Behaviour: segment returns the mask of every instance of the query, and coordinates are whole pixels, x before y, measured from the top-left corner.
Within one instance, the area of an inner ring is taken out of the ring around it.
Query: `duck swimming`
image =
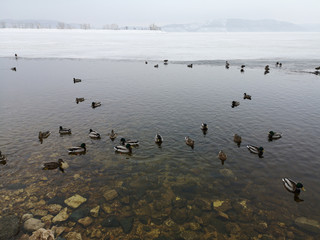
[[[188,66],[187,64],[187,67],[192,68],[193,66],[193,64],[189,64]]]
[[[281,133],[270,131],[268,135],[269,140],[274,140],[278,139],[282,137],[282,133]]]
[[[202,131],[207,131],[208,129],[208,127],[206,123],[202,123],[200,128],[201,128]]]
[[[226,69],[229,69],[230,63],[229,65],[228,61],[226,61],[225,66]]]
[[[160,66],[157,64],[153,66],[156,68],[158,68]]]
[[[138,146],[139,145],[139,141],[137,140],[126,140],[125,138],[121,138],[121,140],[120,141],[123,146],[127,144],[130,144],[132,146]]]
[[[108,135],[112,141],[117,137],[117,132],[116,134],[112,128],[111,133],[108,133]]]
[[[87,144],[83,143],[79,146],[78,147],[74,147],[68,148],[68,153],[71,154],[82,154],[86,152],[86,145]]]
[[[225,161],[227,158],[227,156],[221,149],[218,154],[218,156],[221,161]]]
[[[89,137],[92,138],[97,139],[101,138],[100,134],[96,131],[93,131],[91,128],[89,131]]]
[[[77,103],[82,102],[86,99],[82,98],[76,98],[76,103],[79,104]]]
[[[40,131],[38,136],[39,140],[45,138],[49,137],[51,133],[51,131],[47,131],[43,132]]]
[[[284,186],[286,190],[292,193],[294,193],[294,201],[299,202],[304,201],[304,200],[299,198],[299,193],[300,195],[301,190],[306,191],[302,183],[299,182],[297,183],[292,180],[288,178],[282,178],[282,181]]]
[[[116,152],[121,153],[131,154],[132,152],[132,146],[129,144],[124,145],[126,146],[118,145],[120,146],[115,146],[114,149]]]
[[[52,162],[44,163],[43,171],[44,170],[53,170],[59,168],[60,170],[60,171],[64,172],[64,169],[62,167],[62,163],[65,162],[61,159],[59,159],[58,162]]]
[[[2,153],[0,150],[0,164],[1,164],[5,165],[6,163],[6,161],[7,159],[5,155],[2,155]]]
[[[241,104],[237,101],[232,101],[232,106],[231,107],[233,108],[239,106]]]
[[[16,71],[16,67],[12,67],[11,69],[12,71]]]
[[[237,143],[237,144],[239,148],[241,143],[242,141],[241,135],[240,137],[238,134],[235,134],[234,137],[234,142]]]
[[[155,143],[160,144],[162,144],[163,140],[163,137],[159,134],[157,133],[155,136],[154,141],[155,139]]]
[[[81,81],[81,79],[73,78],[73,82],[76,83],[82,82]]]
[[[251,145],[247,145],[248,150],[252,153],[257,154],[258,154],[258,155],[261,159],[263,156],[262,157],[264,150],[264,148],[262,147],[258,147]]]
[[[101,102],[92,102],[92,105],[91,103],[92,108],[95,108],[101,106]]]
[[[59,128],[59,133],[62,134],[71,134],[71,129],[63,128],[61,125]]]
[[[194,140],[192,140],[191,137],[190,139],[188,135],[186,138],[185,136],[185,141],[187,145],[191,147],[193,150],[194,146]]]
[[[244,96],[243,99],[247,99],[251,100],[251,95],[249,95],[245,93],[244,92]]]

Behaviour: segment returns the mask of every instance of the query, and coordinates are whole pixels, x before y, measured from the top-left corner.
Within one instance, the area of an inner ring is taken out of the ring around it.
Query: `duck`
[[[218,154],[218,156],[221,161],[225,161],[227,159],[227,155],[222,151],[224,150],[220,150]]]
[[[269,70],[265,70],[264,73],[265,76],[267,74],[270,73]]]
[[[228,61],[226,61],[225,66],[226,69],[229,69],[229,65],[230,65]]]
[[[193,66],[193,64],[188,64],[187,67],[192,68]]]
[[[92,138],[97,139],[101,138],[100,134],[96,131],[93,131],[91,128],[89,131],[89,137]]]
[[[299,194],[301,190],[305,191],[305,189],[302,183],[299,182],[297,183],[294,181],[288,178],[282,178],[283,186],[284,184],[285,189],[292,193]]]
[[[16,53],[15,55],[15,59],[18,59],[18,55]]]
[[[116,134],[112,128],[111,133],[108,133],[108,135],[112,141],[117,137],[117,132]]]
[[[127,144],[130,144],[132,146],[138,146],[139,145],[139,141],[137,140],[126,140],[125,138],[121,138],[121,140],[120,141],[123,146]]]
[[[315,70],[320,70],[320,66],[318,67],[316,67]]]
[[[194,140],[192,140],[188,135],[186,138],[185,136],[185,141],[187,145],[191,147],[193,150],[194,146]]]
[[[158,68],[160,66],[157,64],[153,66],[155,67],[153,68]]]
[[[279,62],[276,62],[276,67],[280,66],[279,65]]]
[[[62,163],[65,162],[61,159],[59,159],[58,162],[52,162],[44,163],[44,167],[41,169],[46,170],[53,170],[59,168],[63,173],[64,171],[64,169],[62,167]]]
[[[247,99],[251,100],[251,95],[249,95],[245,93],[244,92],[244,96],[243,99]]]
[[[84,143],[83,142],[80,146],[76,147],[74,147],[68,148],[68,153],[71,154],[81,154],[86,152],[86,144]]]
[[[6,164],[6,160],[7,160],[6,156],[2,154],[1,150],[0,152],[0,164],[6,165],[4,164]]]
[[[11,69],[12,71],[16,71],[16,67],[12,67]]]
[[[71,129],[63,128],[61,125],[59,128],[59,133],[62,134],[71,134]]]
[[[91,103],[92,108],[95,108],[101,106],[101,102],[92,102],[92,105]]]
[[[132,152],[132,146],[129,144],[124,145],[126,146],[118,145],[120,146],[115,146],[114,149],[116,152],[121,153],[131,154]]]
[[[167,63],[169,61],[166,59],[165,58],[164,63]]]
[[[155,143],[160,144],[162,144],[163,140],[163,137],[159,134],[157,133],[155,136],[154,141],[155,139]]]
[[[38,137],[40,139],[46,138],[50,136],[51,132],[52,131],[48,131],[42,132],[40,130]]]
[[[282,63],[279,63],[279,67],[282,67]]]
[[[242,73],[244,73],[244,69],[242,67],[240,71]]]
[[[82,102],[86,99],[82,98],[76,98],[76,103],[79,104],[77,103]]]
[[[148,64],[147,60],[146,62],[145,60],[145,64]]]
[[[82,81],[81,79],[73,78],[73,82],[76,83],[78,83]]]
[[[206,123],[202,123],[200,128],[201,128],[202,131],[207,131],[208,129],[208,127]]]
[[[274,140],[278,139],[282,137],[282,133],[277,132],[269,131],[268,137],[270,140]]]
[[[247,145],[247,147],[251,153],[258,154],[258,155],[261,159],[264,151],[264,148],[263,147],[259,147],[251,145]]]
[[[239,148],[241,143],[242,141],[241,135],[240,137],[238,134],[235,134],[234,137],[234,142],[237,143],[237,144]]]
[[[269,71],[270,69],[269,65],[266,65],[265,67],[265,71]]]
[[[245,68],[245,65],[241,65],[241,68]]]
[[[239,106],[241,104],[237,101],[232,101],[232,106],[231,107],[233,108]]]

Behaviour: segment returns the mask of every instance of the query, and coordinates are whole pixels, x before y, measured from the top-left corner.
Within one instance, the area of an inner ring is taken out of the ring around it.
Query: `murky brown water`
[[[0,194],[1,216],[13,214],[20,216],[26,213],[33,213],[34,217],[46,222],[46,227],[61,226],[67,227],[60,236],[68,239],[68,232],[79,232],[83,239],[297,239],[319,239],[319,227],[300,222],[302,217],[320,222],[319,152],[320,76],[293,71],[310,69],[312,63],[288,62],[280,69],[265,61],[253,61],[246,63],[245,74],[240,74],[241,61],[231,63],[230,69],[226,70],[222,62],[194,64],[193,68],[187,68],[187,63],[170,63],[165,67],[161,62],[157,70],[152,63],[93,60],[0,59],[1,66],[0,71],[0,149],[8,158],[6,165],[0,165]],[[285,190],[281,180],[285,176],[303,183],[307,191],[300,194],[301,202],[296,202],[293,195]],[[121,137],[139,139],[140,143],[130,156],[114,153],[113,146],[118,145]],[[42,165],[46,162],[57,161],[61,157],[69,166],[63,174],[60,170],[42,171]],[[63,221],[53,222],[56,212],[50,210],[50,204],[58,204],[62,207],[68,207],[69,218]],[[75,210],[63,201],[76,194],[86,198],[86,202]],[[86,155],[68,155],[67,147],[79,145],[83,142],[87,144]],[[263,146],[265,150],[263,159],[247,151],[247,144]],[[267,135],[270,130],[282,132],[283,138],[269,143]],[[51,135],[41,144],[38,140],[38,131],[51,130]],[[91,140],[88,135],[90,127],[102,135],[101,140]],[[72,128],[72,135],[59,136],[59,126]],[[183,142],[186,135],[195,140],[195,146],[193,150]],[[154,143],[154,137],[157,132],[163,136],[164,142],[161,147]],[[217,155],[221,149],[229,156],[223,166]],[[85,227],[77,221],[87,216],[91,217],[92,223]],[[243,137],[240,148],[232,140],[235,132]],[[113,143],[107,135],[113,128],[119,135]],[[200,129],[201,122],[207,122],[209,129],[205,136]],[[100,206],[99,215],[94,217],[88,212],[96,206]],[[102,106],[95,109],[90,107],[92,101],[101,101]],[[263,74],[266,63],[272,66],[268,75]],[[240,106],[231,109],[232,100],[240,101]],[[252,95],[252,101],[243,99],[243,92]],[[84,97],[86,101],[76,104],[75,97]],[[83,79],[81,83],[73,84],[74,77]],[[18,69],[15,73],[9,69],[14,66]]]

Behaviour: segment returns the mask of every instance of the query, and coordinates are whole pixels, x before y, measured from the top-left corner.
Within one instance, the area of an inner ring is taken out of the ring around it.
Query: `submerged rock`
[[[133,225],[134,218],[132,217],[128,217],[130,218],[123,218],[119,220],[119,222],[123,230],[123,232],[127,234],[131,232]]]
[[[320,223],[318,221],[310,219],[303,217],[299,217],[295,220],[295,224],[301,228],[305,230],[313,232],[320,233]]]
[[[108,216],[101,224],[102,226],[107,228],[108,227],[119,227],[120,225],[119,221],[118,221],[117,217],[112,215],[113,216]]]
[[[19,233],[19,219],[17,216],[13,215],[8,215],[10,216],[5,216],[0,218],[0,240],[5,240],[10,239]]]
[[[78,223],[82,224],[85,228],[86,227],[90,225],[91,225],[92,221],[93,222],[92,218],[88,217],[84,217],[86,218],[82,218],[78,220]]]
[[[90,210],[90,213],[92,217],[98,217],[100,208],[100,206],[98,206]]]
[[[107,191],[103,194],[104,198],[108,201],[112,200],[118,196],[118,194],[116,190],[110,190],[108,191]]]
[[[32,232],[44,227],[45,224],[40,220],[39,219],[31,218],[26,221],[25,221],[23,226],[26,231],[28,232]]]
[[[57,222],[61,222],[67,220],[69,218],[69,214],[67,212],[67,207],[66,207],[60,211],[58,215],[55,216],[52,220],[53,223]]]
[[[53,231],[44,229],[45,228],[41,228],[36,231],[30,236],[29,240],[55,240]]]
[[[76,232],[70,232],[64,237],[68,240],[82,240],[81,234]]]
[[[83,197],[78,194],[75,195],[69,198],[64,201],[67,205],[73,208],[77,208],[83,203],[87,201],[87,199]]]

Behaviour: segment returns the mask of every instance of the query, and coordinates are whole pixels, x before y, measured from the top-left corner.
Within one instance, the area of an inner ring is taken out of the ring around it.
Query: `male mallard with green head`
[[[87,144],[83,143],[79,146],[78,147],[74,147],[68,148],[68,153],[71,154],[82,154],[86,152],[86,145]]]

